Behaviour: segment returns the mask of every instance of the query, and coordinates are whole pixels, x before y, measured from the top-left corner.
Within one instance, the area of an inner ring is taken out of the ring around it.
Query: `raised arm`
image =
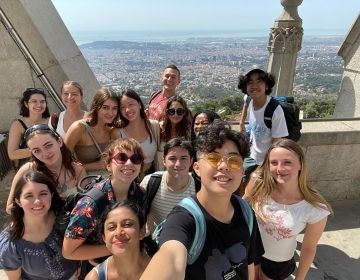
[[[31,156],[31,151],[27,148],[19,148],[21,139],[24,132],[24,129],[19,122],[20,121],[14,121],[11,126],[9,132],[8,146],[7,149],[9,157],[11,160],[22,159],[27,158]]]
[[[185,277],[185,272],[187,261],[187,250],[185,246],[180,242],[176,240],[169,240],[162,245],[157,253],[153,257],[140,279],[141,280],[151,280],[155,279],[160,280],[183,280]]]
[[[107,256],[111,254],[108,250],[105,245],[95,245],[87,244],[85,243],[85,239],[74,239],[67,237],[65,237],[63,243],[63,247],[62,252],[63,256],[67,259],[76,260],[88,260],[102,257]]]
[[[245,124],[247,117],[247,111],[248,107],[246,103],[245,101],[242,109],[241,116],[239,123],[240,127],[240,132],[242,133],[246,133]]]
[[[307,224],[302,245],[301,247],[300,258],[299,266],[296,275],[296,280],[303,280],[306,276],[310,266],[312,263],[315,256],[318,242],[324,230],[327,221],[327,217],[314,224]]]

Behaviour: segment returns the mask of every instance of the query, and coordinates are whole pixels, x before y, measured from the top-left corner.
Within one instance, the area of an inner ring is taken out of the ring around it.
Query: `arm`
[[[248,280],[253,280],[257,279],[255,277],[255,267],[253,262],[252,264],[248,265]]]
[[[21,267],[18,268],[18,269],[10,271],[5,270],[5,273],[8,278],[8,280],[21,280]]]
[[[85,239],[74,239],[67,237],[65,237],[63,243],[63,247],[62,252],[63,256],[67,259],[76,260],[88,260],[110,255],[111,254],[108,250],[105,245],[97,245],[85,244]]]
[[[86,171],[95,170],[99,170],[101,169],[106,170],[106,165],[104,161],[105,160],[100,159],[99,161],[88,163],[83,163],[83,165]]]
[[[245,127],[245,123],[247,116],[247,111],[248,107],[246,103],[245,101],[242,109],[241,116],[239,123],[240,125],[240,131],[241,133],[245,133],[246,131]]]
[[[180,242],[175,240],[171,240],[166,242],[160,247],[159,251],[155,254],[142,275],[140,280],[147,280],[154,279],[163,280],[167,279],[172,280],[177,280],[175,279],[183,280],[185,276],[185,272],[187,261],[187,250],[185,246]],[[161,275],[158,274],[161,272]]]
[[[72,152],[73,152],[74,148],[82,139],[82,135],[84,135],[85,131],[85,129],[81,122],[77,121],[71,125],[68,130],[65,136],[64,142],[67,148]]]
[[[24,129],[18,121],[14,121],[11,126],[9,132],[8,146],[7,149],[9,157],[11,160],[22,159],[27,158],[31,156],[31,152],[28,148],[24,148],[20,149],[19,147],[20,145],[20,141],[24,132]]]
[[[327,221],[327,217],[314,224],[307,224],[302,245],[301,248],[299,266],[296,275],[296,280],[300,280],[305,279],[307,273],[316,253],[317,244],[324,230]]]

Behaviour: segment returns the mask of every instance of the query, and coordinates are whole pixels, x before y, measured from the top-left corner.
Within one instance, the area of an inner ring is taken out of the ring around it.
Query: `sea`
[[[80,45],[97,41],[120,41],[143,42],[164,42],[185,41],[189,39],[200,38],[255,38],[268,37],[270,30],[246,29],[241,30],[147,30],[139,31],[141,30],[129,31],[120,30],[104,31],[92,31],[88,30],[84,31],[70,31],[77,45]],[[348,30],[328,30],[312,29],[308,30],[304,29],[304,37],[309,36],[324,37],[341,36],[345,36]]]

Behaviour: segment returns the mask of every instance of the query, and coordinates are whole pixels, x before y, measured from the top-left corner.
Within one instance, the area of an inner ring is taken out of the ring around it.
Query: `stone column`
[[[303,35],[302,20],[298,15],[297,8],[302,2],[302,0],[281,0],[281,4],[284,8],[282,15],[276,19],[273,26],[270,31],[269,38],[268,49],[270,53],[267,71],[275,75],[276,79],[276,84],[273,91],[273,95],[293,96],[293,83],[294,79],[297,55],[298,51],[301,49],[302,35]]]

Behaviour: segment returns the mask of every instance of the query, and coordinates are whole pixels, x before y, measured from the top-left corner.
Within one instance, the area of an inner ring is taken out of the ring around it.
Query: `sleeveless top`
[[[99,264],[98,268],[96,267],[93,269],[97,272],[98,276],[98,280],[107,280],[107,265],[108,259],[105,260],[105,261]]]

